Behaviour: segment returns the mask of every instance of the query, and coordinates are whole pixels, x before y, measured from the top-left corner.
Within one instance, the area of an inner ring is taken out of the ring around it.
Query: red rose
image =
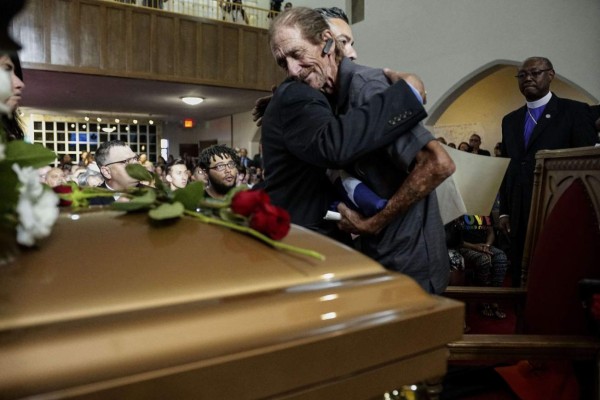
[[[60,185],[53,188],[53,191],[58,194],[67,194],[72,193],[72,189],[71,186],[67,185]],[[72,202],[73,201],[65,200],[62,198],[60,198],[60,202],[59,205],[60,207],[71,206]]]
[[[257,208],[262,204],[266,204],[270,203],[270,199],[267,193],[262,190],[247,190],[236,193],[232,199],[231,208],[234,213],[242,215],[247,217],[254,213]]]
[[[250,220],[250,227],[266,235],[275,240],[279,240],[286,236],[290,228],[290,217],[287,211],[279,207],[266,203],[262,203],[254,212]]]

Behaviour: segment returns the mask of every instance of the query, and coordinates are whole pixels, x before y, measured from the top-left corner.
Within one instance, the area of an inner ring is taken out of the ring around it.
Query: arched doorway
[[[507,60],[495,60],[474,71],[450,89],[431,109],[426,124],[437,136],[443,136],[448,143],[453,142],[457,144],[463,141],[467,141],[472,132],[477,132],[482,138],[482,147],[491,152],[495,144],[501,140],[501,122],[504,115],[524,105],[524,99],[519,91],[515,77],[517,68],[522,62]],[[564,77],[558,71],[552,83],[551,90],[558,96],[572,99],[596,105],[599,101],[582,88]]]

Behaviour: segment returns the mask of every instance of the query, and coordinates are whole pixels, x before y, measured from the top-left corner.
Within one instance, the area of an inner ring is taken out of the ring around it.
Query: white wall
[[[165,124],[163,127],[163,138],[168,139],[170,148],[169,153],[177,157],[179,150],[179,144],[185,143],[186,144],[197,143],[202,140],[206,141],[211,140],[216,140],[219,144],[223,144],[234,147],[246,148],[251,156],[258,152],[258,128],[252,119],[251,111],[200,123],[196,127],[189,129],[184,129],[180,124]]]
[[[415,72],[422,77],[427,87],[430,109],[458,83],[474,71],[495,60],[509,60],[520,62],[530,56],[542,55],[549,58],[553,63],[558,74],[589,92],[596,100],[600,99],[600,23],[600,2],[596,0],[454,0],[450,1],[430,0],[365,0],[365,20],[352,26],[359,58],[358,62],[365,65]],[[310,7],[336,6],[346,8],[344,0],[329,1],[325,4],[320,0],[303,0],[301,4]]]

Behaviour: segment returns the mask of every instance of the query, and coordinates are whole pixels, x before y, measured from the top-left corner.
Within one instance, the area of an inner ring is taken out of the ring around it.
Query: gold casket
[[[167,226],[151,227],[145,214],[123,214],[113,211],[97,211],[78,214],[62,213],[50,237],[36,249],[23,251],[13,264],[0,269],[0,398],[176,399],[359,399],[372,398],[398,386],[444,375],[446,369],[447,343],[462,338],[463,306],[456,301],[426,294],[411,279],[388,271],[358,252],[305,229],[293,226],[284,242],[318,251],[326,256],[326,262],[274,249],[251,237],[187,218]]]

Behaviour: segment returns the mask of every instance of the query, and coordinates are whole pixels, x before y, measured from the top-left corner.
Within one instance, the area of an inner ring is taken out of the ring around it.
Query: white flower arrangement
[[[17,164],[13,164],[12,168],[16,173],[21,184],[19,191],[20,194],[16,210],[19,218],[19,223],[17,227],[17,242],[22,245],[29,246],[33,246],[36,240],[44,238],[50,235],[52,227],[58,217],[59,211],[58,207],[59,199],[57,195],[39,182],[37,170],[31,167],[26,167],[22,168]]]

